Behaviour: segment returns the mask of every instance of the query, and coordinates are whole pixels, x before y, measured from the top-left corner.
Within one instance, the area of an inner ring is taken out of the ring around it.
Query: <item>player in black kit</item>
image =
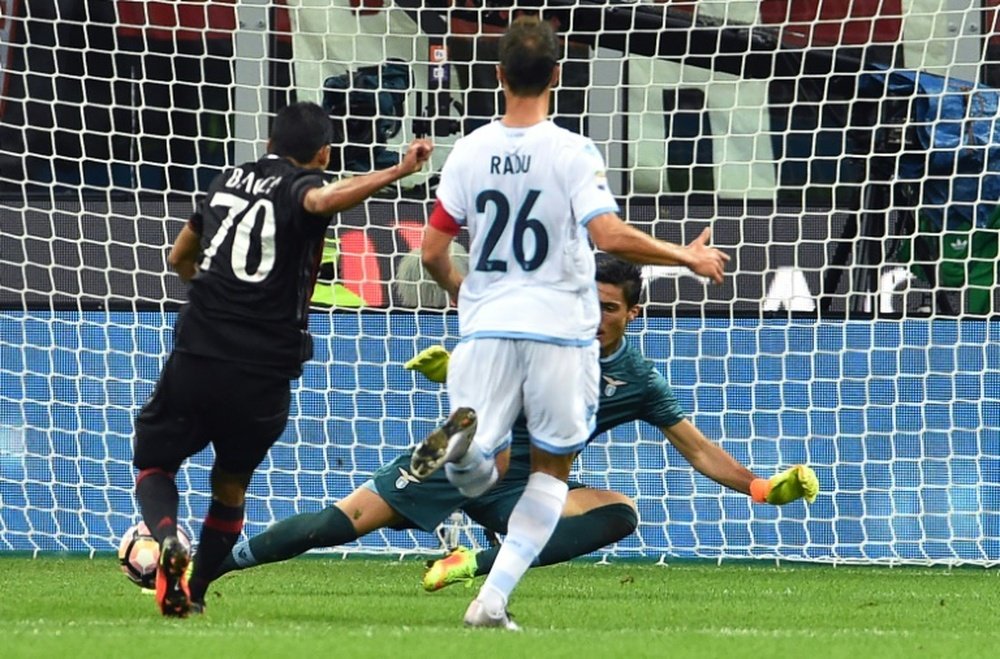
[[[189,285],[188,303],[181,308],[174,329],[174,345],[152,394],[136,419],[133,464],[138,470],[135,493],[143,519],[161,546],[155,598],[163,615],[180,617],[203,611],[206,587],[243,529],[245,491],[253,473],[286,426],[290,402],[290,381],[301,375],[301,363],[312,356],[312,343],[307,327],[308,309],[324,237],[331,215],[357,205],[383,187],[421,169],[433,149],[428,140],[413,140],[397,166],[329,184],[322,177],[330,156],[331,124],[324,110],[314,103],[297,103],[284,108],[275,118],[266,156],[220,173],[174,243],[167,261]],[[216,454],[211,473],[212,499],[201,530],[196,565],[187,584],[188,551],[177,539],[178,490],[173,478],[183,461],[212,443]]]

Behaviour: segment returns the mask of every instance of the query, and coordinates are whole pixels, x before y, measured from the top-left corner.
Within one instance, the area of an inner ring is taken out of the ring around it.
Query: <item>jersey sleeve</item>
[[[579,151],[567,158],[567,187],[574,216],[580,225],[584,226],[595,217],[608,212],[619,212],[619,207],[609,187],[604,159],[591,140],[585,138]]]
[[[436,198],[446,213],[459,225],[465,224],[468,213],[465,207],[461,176],[463,169],[461,162],[464,152],[462,140],[458,140],[442,168],[439,182],[436,192]]]
[[[204,223],[203,211],[204,205],[204,198],[197,203],[195,210],[192,213],[188,220],[188,224],[193,231],[199,235],[202,235]]]
[[[663,376],[655,368],[651,367],[646,384],[646,394],[642,402],[641,419],[646,422],[657,427],[670,427],[684,420],[686,416],[676,396]]]
[[[320,174],[309,171],[303,172],[292,181],[289,188],[289,194],[293,208],[302,209],[305,194],[310,190],[317,187],[321,187],[327,183]]]
[[[217,190],[217,182],[213,181],[208,190],[204,193],[197,196],[194,208],[187,221],[187,226],[200,236],[204,231],[205,215],[210,211],[207,207],[208,201]]]

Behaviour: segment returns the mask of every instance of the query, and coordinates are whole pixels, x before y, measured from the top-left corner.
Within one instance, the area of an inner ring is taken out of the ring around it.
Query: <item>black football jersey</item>
[[[309,301],[312,293],[318,260],[329,218],[308,214],[301,205],[307,190],[325,184],[320,171],[299,168],[286,159],[271,155],[223,172],[212,183],[189,223],[200,235],[201,250],[198,272],[190,284],[188,303],[181,310],[175,328],[175,350],[261,367],[278,375],[294,378],[301,374],[301,363],[312,356],[312,344],[307,329]]]

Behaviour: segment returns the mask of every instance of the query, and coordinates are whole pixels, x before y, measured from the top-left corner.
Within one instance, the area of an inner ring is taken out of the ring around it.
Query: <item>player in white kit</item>
[[[591,434],[599,396],[598,328],[600,311],[594,280],[594,258],[590,240],[600,249],[638,263],[683,266],[721,283],[727,255],[707,246],[708,230],[686,248],[656,240],[622,222],[607,182],[603,159],[590,139],[560,128],[547,119],[549,91],[558,79],[558,42],[550,26],[534,17],[517,18],[501,38],[498,74],[507,101],[504,116],[457,141],[443,168],[436,203],[422,241],[422,261],[433,277],[457,301],[461,340],[450,360],[447,383],[452,414],[447,423],[416,448],[411,467],[415,476],[425,477],[444,465],[450,482],[470,498],[491,488],[508,466],[511,426],[523,411],[532,440],[532,475],[510,518],[506,539],[487,580],[465,614],[466,625],[516,628],[505,611],[509,595],[550,537],[564,505],[571,462]],[[470,234],[469,273],[464,279],[449,259],[449,245],[463,225]]]

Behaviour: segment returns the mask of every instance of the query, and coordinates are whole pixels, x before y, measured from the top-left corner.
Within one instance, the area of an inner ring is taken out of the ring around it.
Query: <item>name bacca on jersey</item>
[[[222,173],[213,182],[189,223],[200,235],[202,253],[198,273],[191,281],[188,304],[182,308],[175,329],[176,350],[264,368],[285,377],[299,377],[302,363],[312,355],[312,344],[307,330],[309,297],[315,277],[316,264],[329,218],[310,215],[301,206],[306,191],[325,183],[318,171],[300,168],[283,158],[269,156]]]
[[[227,189],[241,189],[248,195],[258,197],[270,195],[277,185],[280,184],[284,177],[279,175],[270,175],[258,180],[256,172],[253,170],[245,171],[241,168],[235,168],[224,184]]]

